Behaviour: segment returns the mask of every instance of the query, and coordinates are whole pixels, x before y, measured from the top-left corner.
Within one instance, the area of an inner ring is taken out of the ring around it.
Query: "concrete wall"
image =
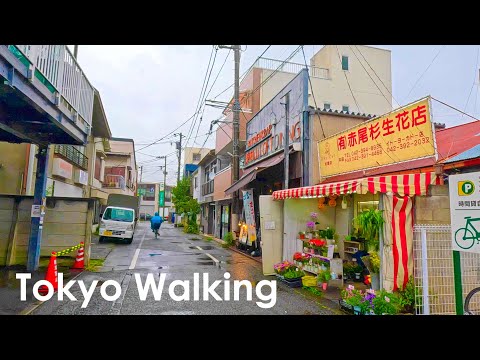
[[[341,110],[343,105],[348,105],[350,111],[380,115],[392,110],[392,102],[391,51],[367,46],[327,45],[320,50],[311,60],[312,65],[329,69],[330,80],[325,80],[313,77],[311,78],[316,101],[318,106],[322,108],[325,102],[330,103],[332,109]],[[349,57],[349,67],[348,71],[342,71],[341,60],[342,54]],[[313,98],[309,97],[309,104],[313,105]],[[349,89],[351,88],[355,96],[356,103]]]
[[[22,177],[25,169],[27,154],[27,144],[13,144],[4,142],[0,142],[0,194],[21,194],[22,182]]]
[[[311,133],[310,172],[310,184],[317,184],[321,181],[320,174],[320,161],[318,147],[318,142],[324,138],[324,133],[326,138],[328,137],[355,126],[363,122],[367,121],[366,118],[360,117],[356,117],[349,115],[338,115],[320,114],[310,115]]]
[[[200,160],[193,161],[193,154],[196,153],[200,153],[200,159],[202,159],[211,149],[206,148],[202,148],[186,147],[184,151],[184,156],[183,163],[186,164],[198,164]]]
[[[447,225],[451,224],[450,213],[449,192],[448,185],[438,185],[429,187],[431,196],[415,196],[414,219],[415,224],[424,224]]]
[[[82,241],[85,243],[85,249],[88,254],[91,241],[92,219],[92,212],[87,201],[76,199],[69,200],[50,198],[47,201],[41,248],[41,256],[49,256],[52,251],[59,251],[78,244]],[[32,197],[18,197],[18,211],[14,210],[15,199],[11,197],[0,197],[0,266],[7,265],[26,265],[30,230]],[[70,256],[75,257],[77,252],[73,251]]]
[[[296,77],[296,73],[285,72],[279,71],[272,77],[261,87],[260,96],[260,109],[262,108],[272,100],[291,80]],[[274,70],[263,69],[261,73],[261,83],[272,74]]]

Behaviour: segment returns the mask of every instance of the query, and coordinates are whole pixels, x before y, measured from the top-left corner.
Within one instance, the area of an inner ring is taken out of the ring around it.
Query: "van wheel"
[[[131,244],[133,240],[133,236],[132,238],[126,239],[126,244]]]
[[[101,236],[99,238],[99,243],[104,243],[105,241],[105,237]]]

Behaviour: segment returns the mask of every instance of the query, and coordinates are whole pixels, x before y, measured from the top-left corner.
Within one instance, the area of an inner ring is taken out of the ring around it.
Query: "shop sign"
[[[306,70],[302,70],[297,76],[266,105],[247,123],[247,132],[246,139],[247,145],[245,154],[244,167],[246,168],[284,149],[285,136],[288,136],[290,145],[301,140],[303,133],[303,112],[306,108],[308,100],[308,79]],[[289,134],[285,134],[285,94],[289,92]]]
[[[242,190],[243,196],[243,200],[245,216],[245,221],[247,226],[247,230],[249,241],[253,243],[256,239],[256,232],[255,215],[253,197],[253,188],[248,190]]]
[[[475,253],[480,253],[480,171],[471,173],[455,175],[450,175],[448,179],[449,183],[450,212],[451,216],[452,250]]]
[[[320,141],[319,150],[321,176],[325,177],[362,170],[379,167],[401,162],[436,156],[435,137],[431,121],[430,108],[430,98],[425,98],[409,105],[402,107],[382,116],[356,126],[350,129]]]
[[[159,206],[162,207],[165,205],[165,191],[160,191],[159,194]]]

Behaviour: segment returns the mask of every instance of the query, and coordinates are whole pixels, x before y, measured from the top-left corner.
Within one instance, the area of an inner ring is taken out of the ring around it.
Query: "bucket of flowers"
[[[296,268],[295,264],[292,263],[286,260],[285,261],[275,264],[274,265],[274,270],[276,274],[276,276],[282,279],[284,278],[284,274],[291,268]]]
[[[313,239],[309,241],[309,245],[314,251],[317,254],[323,255],[327,253],[326,241],[321,239]]]
[[[302,287],[302,277],[304,277],[306,273],[302,270],[296,267],[291,267],[283,274],[284,278],[284,282],[290,287]]]

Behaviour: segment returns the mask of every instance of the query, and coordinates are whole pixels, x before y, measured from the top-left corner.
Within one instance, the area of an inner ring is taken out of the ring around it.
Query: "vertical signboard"
[[[256,232],[255,215],[253,197],[253,189],[247,190],[242,190],[245,216],[246,226],[247,224],[247,230],[249,241],[253,243],[256,239]]]
[[[159,194],[159,206],[162,207],[164,206],[165,202],[165,191],[160,191]]]
[[[243,160],[244,167],[247,168],[264,159],[284,149],[285,136],[289,136],[289,146],[293,143],[301,141],[303,134],[303,113],[308,102],[307,87],[308,81],[308,74],[306,70],[303,70],[289,83],[267,104],[247,123],[246,130],[246,147],[245,156]],[[285,135],[285,100],[284,95],[289,92],[289,133]]]
[[[467,252],[480,253],[480,172],[473,172],[464,174],[454,175],[450,175],[448,179],[449,183],[450,210],[451,216],[452,246],[452,250]]]

